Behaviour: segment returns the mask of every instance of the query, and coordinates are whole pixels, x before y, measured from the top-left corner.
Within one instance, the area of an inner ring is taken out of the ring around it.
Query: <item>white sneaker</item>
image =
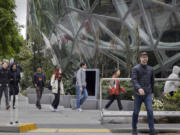
[[[54,109],[55,112],[59,112],[61,110],[57,108],[58,109]]]
[[[107,110],[105,109],[104,107],[102,110],[103,112]]]
[[[82,109],[80,108],[78,108],[77,111],[82,112]]]
[[[50,109],[53,113],[54,112],[56,111],[52,105],[50,105]]]

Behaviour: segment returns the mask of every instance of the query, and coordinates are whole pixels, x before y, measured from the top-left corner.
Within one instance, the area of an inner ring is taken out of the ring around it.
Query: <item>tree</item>
[[[16,6],[15,5],[15,1],[13,0],[4,0],[6,1],[1,0],[0,3],[0,58],[5,58],[12,57],[18,53],[19,53],[24,43],[23,37],[19,34],[20,30],[20,26],[18,24],[15,20],[16,16],[14,11]]]

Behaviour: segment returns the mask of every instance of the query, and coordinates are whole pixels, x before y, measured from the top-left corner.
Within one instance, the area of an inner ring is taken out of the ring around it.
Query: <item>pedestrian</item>
[[[132,133],[133,135],[137,135],[137,128],[138,118],[142,102],[144,102],[147,111],[148,121],[150,131],[150,135],[155,135],[156,133],[154,127],[154,120],[152,104],[152,99],[154,96],[154,77],[153,68],[147,64],[148,62],[148,53],[146,52],[142,52],[140,56],[140,64],[137,65],[132,68],[131,76],[132,80],[131,80],[134,87],[134,109],[132,119]]]
[[[125,89],[121,87],[120,82],[119,80],[112,80],[110,83],[109,87],[110,101],[106,104],[105,109],[108,109],[111,104],[112,104],[115,99],[116,99],[118,104],[119,110],[122,110],[123,108],[121,102],[120,95],[120,91],[123,91],[121,92],[126,93],[126,90]],[[118,78],[120,75],[120,71],[119,69],[117,70],[116,71],[113,75],[112,78]]]
[[[83,62],[81,63],[80,64],[80,68],[77,72],[76,77],[76,109],[81,112],[82,110],[81,105],[83,105],[83,104],[86,100],[88,97],[88,93],[86,87],[87,83],[86,82],[86,69],[87,67],[85,63]],[[83,94],[83,96],[81,99],[81,95]]]
[[[15,104],[17,97],[19,93],[19,85],[21,77],[20,78],[20,73],[17,68],[17,66],[15,63],[11,65],[9,75],[10,82],[9,85],[9,90],[10,100],[12,95],[13,99],[12,102],[13,100],[13,106],[12,106],[14,110],[15,108]]]
[[[9,86],[9,91],[10,101],[10,105],[12,109],[10,109],[10,115],[11,113],[10,120],[10,124],[12,125],[13,123],[17,123],[15,124],[19,123],[18,118],[18,100],[19,88],[20,78],[21,80],[20,71],[18,69],[17,64],[13,63],[13,65],[12,63],[10,67],[9,78],[10,79]]]
[[[2,67],[0,70],[0,106],[1,104],[1,100],[3,92],[4,92],[6,104],[6,109],[7,111],[10,107],[8,97],[9,96],[8,93],[9,77],[9,73],[8,66],[7,62],[3,62]]]
[[[36,89],[37,98],[36,105],[37,108],[40,109],[42,108],[41,105],[40,101],[42,96],[42,92],[43,93],[46,82],[46,78],[44,74],[42,73],[42,69],[43,68],[39,67],[38,66],[37,71],[38,72],[34,73],[33,78],[33,83]]]
[[[164,93],[169,93],[172,97],[173,95],[175,94],[173,93],[177,91],[179,86],[180,86],[180,80],[178,81],[168,80],[170,81],[166,81],[164,88]],[[169,75],[168,79],[180,79],[180,75],[179,77],[180,71],[180,67],[178,66],[173,66],[173,69],[171,74]]]
[[[56,68],[53,73],[51,79],[52,92],[54,95],[54,99],[50,107],[51,110],[53,111],[57,111],[60,100],[60,94],[64,94],[64,88],[62,80],[62,72],[61,68],[57,67]]]

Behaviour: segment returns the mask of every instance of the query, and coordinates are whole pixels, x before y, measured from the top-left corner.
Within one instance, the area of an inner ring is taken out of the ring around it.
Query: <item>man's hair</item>
[[[83,65],[87,65],[83,62],[81,62],[80,65],[80,67],[85,66]]]

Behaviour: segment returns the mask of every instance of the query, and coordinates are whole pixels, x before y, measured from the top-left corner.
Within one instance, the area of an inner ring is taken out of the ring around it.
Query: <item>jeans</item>
[[[119,110],[122,110],[123,109],[120,98],[120,95],[111,95],[110,100],[105,107],[106,109],[109,108],[109,107],[113,102],[116,98],[117,99],[117,103],[118,103]]]
[[[148,122],[150,131],[154,131],[154,118],[153,114],[152,101],[152,94],[149,94],[144,96],[136,95],[135,93],[134,98],[134,110],[132,118],[132,126],[133,130],[136,130],[137,129],[138,117],[140,110],[142,102],[144,102],[144,103],[146,107],[148,119]]]
[[[9,104],[8,95],[9,97],[8,92],[8,87],[6,86],[0,86],[0,103],[1,105],[1,100],[3,92],[4,92],[6,104],[7,107]]]
[[[88,93],[86,87],[84,86],[82,86],[83,90],[81,91],[80,92],[80,87],[78,86],[76,86],[76,108],[79,109],[80,107],[85,101],[88,97]],[[81,95],[83,94],[83,96],[81,99]]]

